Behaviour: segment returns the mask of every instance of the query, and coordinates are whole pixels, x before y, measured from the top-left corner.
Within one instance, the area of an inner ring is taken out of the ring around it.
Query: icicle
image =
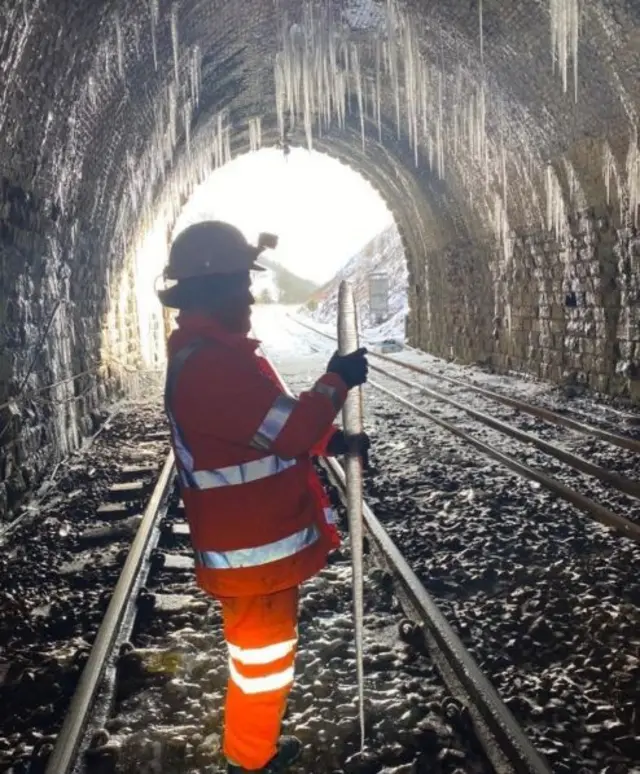
[[[571,17],[570,22],[570,36],[573,65],[574,83],[574,101],[577,102],[578,98],[578,62],[579,40],[580,11],[579,0],[573,0],[570,4]]]
[[[404,25],[404,56],[405,90],[409,142],[414,151],[414,163],[418,166],[418,86],[418,78],[420,58],[414,20],[406,17]]]
[[[330,61],[327,55],[321,57],[320,63],[321,67],[322,89],[322,95],[323,115],[326,129],[330,128],[332,113],[332,80],[330,74]],[[328,51],[328,40],[326,44]]]
[[[95,79],[93,75],[89,75],[87,83],[88,94],[91,105],[94,110],[97,106],[97,92],[96,83]]]
[[[285,81],[283,60],[284,54],[278,51],[275,58],[274,69],[276,104],[276,112],[278,128],[281,141],[284,141],[284,123],[285,101],[286,97],[285,90]]]
[[[124,70],[124,51],[123,34],[120,16],[118,11],[116,10],[114,14],[114,20],[116,39],[116,46],[118,66],[118,71],[121,78],[124,78],[125,73]]]
[[[580,12],[580,0],[550,0],[551,36],[553,71],[558,70],[562,78],[563,90],[567,93],[568,83],[568,64],[571,55],[574,79],[574,98],[577,102],[578,82],[578,59]]]
[[[344,64],[344,68],[346,92],[346,110],[350,115],[352,111],[352,93],[351,88],[350,67],[351,65],[349,51],[349,45],[347,40],[342,40],[342,55]]]
[[[375,68],[375,82],[376,86],[375,95],[375,119],[378,129],[378,137],[380,142],[382,142],[382,130],[381,107],[381,94],[382,90],[381,86],[382,46],[381,41],[378,35],[376,39]]]
[[[171,33],[174,69],[175,83],[179,88],[179,49],[178,26],[178,4],[173,2],[171,9]]]
[[[443,73],[441,69],[439,72],[439,111],[437,129],[437,138],[438,148],[437,152],[438,156],[438,174],[440,179],[444,179],[445,173],[444,151],[443,124]]]
[[[483,0],[479,0],[479,27],[480,49],[480,58],[481,66],[485,65],[484,64],[484,42],[483,19]]]
[[[362,77],[358,49],[356,45],[352,43],[351,54],[351,60],[353,64],[353,69],[355,81],[361,132],[362,149],[365,150],[365,132],[364,113],[363,100]]]
[[[387,0],[387,38],[389,58],[389,71],[392,84],[392,90],[395,101],[397,134],[399,140],[401,136],[401,121],[400,98],[399,75],[397,41],[397,29],[398,25],[394,0]]]
[[[603,175],[605,183],[607,205],[610,205],[611,201],[611,176],[614,170],[614,159],[609,144],[605,141],[603,152]]]
[[[256,117],[249,120],[249,132],[250,150],[254,152],[260,150],[262,142],[261,117]]]
[[[200,99],[201,81],[201,59],[200,48],[197,44],[192,47],[189,62],[189,75],[191,99],[194,106],[198,107]]]
[[[557,239],[560,236],[564,222],[564,205],[562,191],[556,177],[552,167],[548,164],[546,172],[547,223],[547,227],[549,231],[554,231]]]
[[[158,68],[157,43],[157,28],[159,16],[159,11],[158,0],[149,0],[151,30],[152,48],[155,72],[157,72]]]
[[[341,72],[336,75],[336,87],[338,94],[338,115],[339,127],[344,131],[346,124],[346,103],[347,87],[345,74]]]
[[[508,208],[508,184],[507,173],[506,154],[502,136],[501,138],[501,183],[502,181],[503,203],[505,214]]]
[[[173,83],[169,83],[167,87],[169,108],[169,134],[171,150],[171,158],[173,158],[173,150],[175,149],[177,142],[177,104],[176,85]]]
[[[629,199],[629,208],[632,224],[636,227],[638,226],[640,201],[640,152],[638,144],[638,131],[636,127],[631,138],[626,165],[627,172]]]
[[[228,163],[232,160],[231,143],[231,126],[225,128],[224,135],[223,160],[224,159],[223,163]]]
[[[303,61],[302,83],[303,103],[303,120],[308,149],[313,150],[313,117],[312,113],[313,91],[313,82],[308,53],[305,46],[305,55]]]
[[[479,162],[484,168],[485,187],[488,191],[489,182],[488,155],[486,128],[486,109],[485,86],[483,81],[480,94],[479,125],[478,130],[479,136],[480,152]]]
[[[421,89],[422,115],[422,131],[423,139],[427,140],[428,134],[428,126],[429,112],[428,108],[429,92],[429,75],[426,63],[422,63]]]
[[[183,119],[185,132],[187,152],[190,156],[191,153],[191,129],[192,107],[192,103],[190,99],[187,99],[183,106]]]

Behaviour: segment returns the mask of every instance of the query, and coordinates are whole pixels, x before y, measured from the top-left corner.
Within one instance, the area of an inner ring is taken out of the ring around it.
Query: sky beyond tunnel
[[[286,160],[281,150],[266,149],[239,157],[213,173],[207,181],[197,189],[180,216],[175,230],[180,231],[191,222],[212,217],[229,221],[241,229],[250,241],[255,241],[261,231],[276,233],[281,238],[277,250],[270,252],[270,256],[295,273],[321,283],[329,280],[346,261],[379,232],[392,223],[392,215],[376,191],[358,174],[345,165],[325,155],[295,147]]]

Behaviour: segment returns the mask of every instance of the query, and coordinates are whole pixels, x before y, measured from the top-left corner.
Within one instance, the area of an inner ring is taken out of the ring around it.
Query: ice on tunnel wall
[[[564,199],[561,187],[556,173],[552,166],[548,164],[546,171],[547,224],[547,229],[554,232],[556,237],[560,237],[564,230],[566,223],[566,219]]]
[[[164,363],[165,359],[163,316],[162,308],[155,292],[156,282],[161,275],[168,259],[168,252],[166,224],[158,220],[150,230],[135,251],[135,291],[138,315],[138,326],[140,338],[140,353],[143,367],[150,369],[158,367]]]
[[[420,20],[396,0],[374,5],[363,0],[346,3],[342,17],[331,2],[304,3],[294,23],[281,9],[280,43],[274,66],[276,112],[281,139],[302,128],[311,149],[315,138],[332,128],[344,128],[346,115],[359,121],[363,149],[371,135],[383,138],[381,95],[389,95],[388,105],[394,110],[397,136],[408,140],[416,166],[427,165],[439,178],[461,183],[473,208],[504,250],[505,260],[509,260],[512,211],[517,210],[520,218],[548,229],[560,240],[568,237],[561,220],[572,206],[582,206],[574,196],[564,199],[565,190],[546,174],[547,158],[534,158],[524,137],[519,141],[498,93],[486,80],[483,4],[478,2],[478,58],[458,63],[455,74],[445,71],[435,52],[425,52],[420,43],[424,38]],[[566,93],[572,71],[574,99],[578,98],[578,53],[582,10],[580,0],[549,0],[550,40],[554,71],[558,72]],[[629,149],[625,203],[634,222],[638,221],[638,157],[636,140]],[[613,159],[605,157],[608,198]],[[520,187],[510,202],[507,193],[517,177]],[[578,180],[569,164],[569,189]],[[568,164],[562,157],[554,163]],[[516,172],[509,181],[509,169]],[[547,202],[539,200],[542,191]]]
[[[262,146],[262,125],[260,117],[256,117],[249,120],[249,137],[250,151],[253,152],[260,150]]]

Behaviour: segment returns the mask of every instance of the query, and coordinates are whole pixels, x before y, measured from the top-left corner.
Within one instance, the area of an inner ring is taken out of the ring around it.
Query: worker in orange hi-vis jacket
[[[326,371],[310,390],[294,398],[285,393],[267,360],[257,354],[258,342],[250,338],[251,272],[264,270],[255,262],[266,245],[273,246],[273,237],[260,238],[258,247],[249,245],[239,230],[225,223],[208,221],[189,226],[174,240],[159,296],[163,305],[178,309],[177,328],[170,336],[165,400],[181,488],[195,553],[196,574],[199,585],[221,602],[230,671],[225,708],[224,749],[230,774],[249,771],[282,772],[300,756],[301,744],[295,736],[280,736],[280,728],[293,678],[297,633],[298,586],[326,565],[328,552],[340,544],[330,504],[312,464],[312,456],[335,456],[348,451],[344,434],[332,424],[350,389],[367,381],[366,350],[331,358]],[[366,455],[369,439],[364,435],[355,440],[361,453]]]

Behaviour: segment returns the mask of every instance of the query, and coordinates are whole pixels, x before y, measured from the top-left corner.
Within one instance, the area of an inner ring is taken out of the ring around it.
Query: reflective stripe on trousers
[[[297,639],[291,639],[258,648],[243,648],[228,642],[230,679],[246,694],[258,694],[282,689],[294,680],[293,658]],[[254,674],[251,678],[240,673],[241,665],[262,667],[267,673],[272,664],[281,660],[285,660],[278,671],[260,675]]]
[[[271,674],[259,677],[247,677],[241,674],[235,665],[233,660],[230,656],[228,663],[231,680],[238,686],[243,693],[251,695],[280,690],[288,686],[294,679],[294,665],[289,666],[282,670]]]
[[[197,551],[195,555],[196,565],[209,569],[234,569],[258,566],[283,559],[295,554],[314,544],[319,538],[320,534],[316,525],[312,525],[293,534],[274,542],[258,547],[232,550],[224,552],[210,551]]]

